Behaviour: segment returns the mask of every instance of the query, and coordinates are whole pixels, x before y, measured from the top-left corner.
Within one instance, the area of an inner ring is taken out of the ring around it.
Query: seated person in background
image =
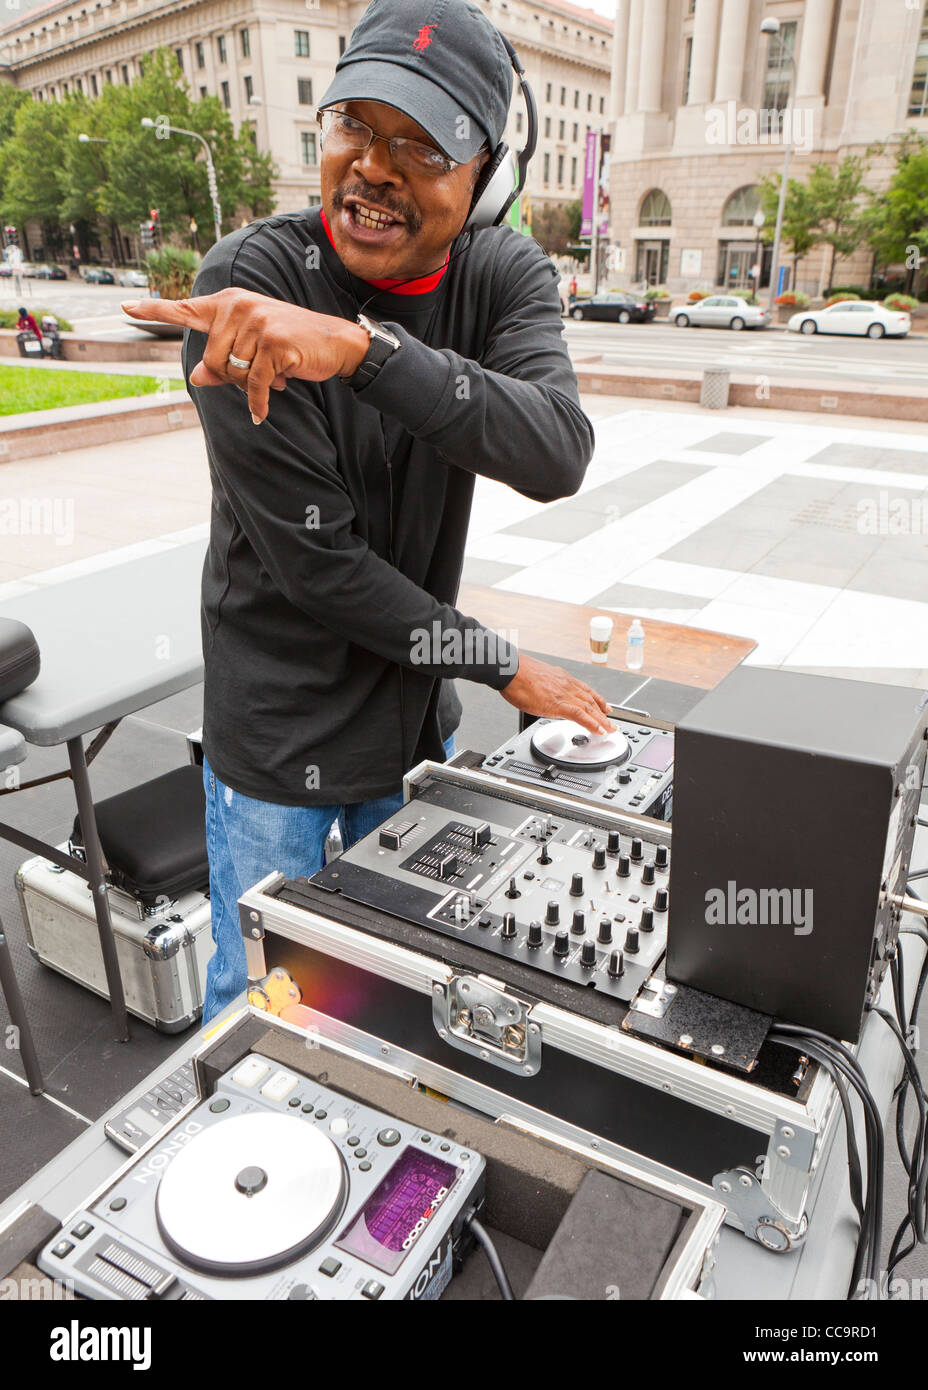
[[[18,332],[32,332],[41,342],[41,333],[38,325],[32,314],[28,312],[25,307],[19,307],[16,328]]]

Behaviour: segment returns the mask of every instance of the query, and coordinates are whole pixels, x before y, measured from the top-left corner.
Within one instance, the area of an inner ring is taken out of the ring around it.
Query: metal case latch
[[[525,1075],[535,1075],[541,1067],[541,1028],[530,1020],[530,1005],[508,994],[502,985],[476,976],[455,976],[445,984],[435,982],[432,993],[433,1019],[438,1035],[451,1045],[508,1070]]]
[[[775,1253],[787,1253],[800,1247],[805,1240],[808,1228],[808,1218],[804,1213],[798,1221],[788,1220],[765,1190],[756,1175],[746,1168],[741,1167],[715,1175],[712,1186],[729,1208],[741,1221],[747,1235]]]

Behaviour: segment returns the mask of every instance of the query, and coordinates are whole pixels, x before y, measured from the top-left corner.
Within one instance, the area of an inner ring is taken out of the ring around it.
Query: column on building
[[[609,116],[613,120],[624,114],[625,108],[626,69],[628,57],[628,37],[631,0],[617,0],[614,28],[610,91]]]
[[[666,32],[667,0],[648,0],[644,13],[641,44],[641,57],[638,98],[638,109],[645,112],[659,112],[662,108],[662,90]]]
[[[698,0],[695,13],[688,101],[689,105],[703,105],[711,102],[714,90],[715,62],[718,44],[718,25],[720,0]]]
[[[806,0],[802,25],[796,75],[795,98],[821,97],[824,93],[825,72],[833,15],[833,0]]]
[[[723,0],[723,4],[719,37],[717,70],[715,88],[715,102],[740,101],[742,95],[748,22],[751,6],[743,0]]]
[[[630,0],[630,10],[627,49],[624,114],[633,115],[638,111],[639,89],[639,73],[645,5],[645,0]]]

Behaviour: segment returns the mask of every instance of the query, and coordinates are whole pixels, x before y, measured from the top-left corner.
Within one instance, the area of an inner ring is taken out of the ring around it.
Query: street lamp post
[[[214,216],[215,237],[217,242],[222,239],[221,223],[222,217],[215,171],[210,148],[205,138],[196,132],[181,128],[174,127],[162,121],[157,122],[147,117],[141,120],[142,128],[163,130],[197,139],[202,145],[205,153],[209,190]]]
[[[758,300],[761,286],[762,272],[761,249],[761,234],[766,218],[763,209],[758,208],[752,220],[757,234],[756,239],[755,260],[756,272],[755,287],[755,300]]]
[[[774,313],[778,287],[780,251],[791,156],[791,138],[784,139],[784,162],[779,193],[778,206],[772,253],[769,304],[771,315]],[[780,32],[780,21],[775,18],[766,18],[761,25],[761,33],[775,38]],[[793,72],[790,88],[790,95],[787,99],[786,114],[789,114],[789,105],[795,78],[795,63],[791,56],[787,59]],[[783,51],[781,43],[778,55],[778,83],[783,64]]]

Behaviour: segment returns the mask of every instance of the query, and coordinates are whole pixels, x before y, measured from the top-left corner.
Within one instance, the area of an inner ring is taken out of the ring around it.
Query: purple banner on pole
[[[582,204],[581,236],[592,236],[593,214],[596,198],[596,187],[598,176],[598,170],[596,166],[597,132],[590,130],[586,136],[583,195]]]

